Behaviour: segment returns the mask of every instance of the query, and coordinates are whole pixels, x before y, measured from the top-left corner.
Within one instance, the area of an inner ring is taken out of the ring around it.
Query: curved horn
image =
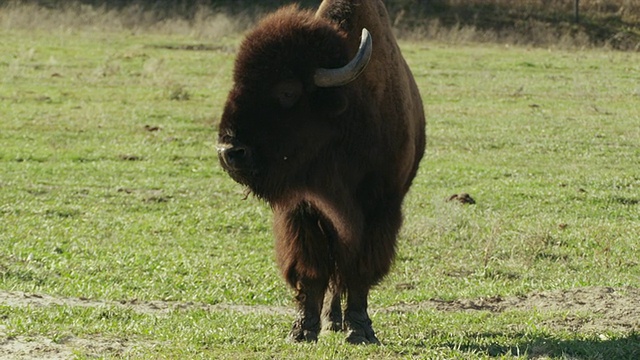
[[[353,59],[348,64],[341,68],[331,69],[320,68],[316,69],[314,76],[314,81],[317,87],[335,87],[345,85],[356,79],[364,70],[370,61],[372,53],[372,41],[371,36],[368,30],[363,27],[361,38],[361,42],[357,53]]]

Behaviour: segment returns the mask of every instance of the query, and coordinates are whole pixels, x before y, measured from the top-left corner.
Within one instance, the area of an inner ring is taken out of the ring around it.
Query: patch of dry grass
[[[539,21],[530,21],[520,24],[520,29],[508,28],[502,29],[484,28],[473,25],[462,24],[447,25],[436,19],[423,26],[413,27],[399,27],[397,33],[401,38],[416,41],[427,39],[452,44],[481,43],[496,43],[514,45],[549,47],[564,49],[575,48],[588,48],[596,46],[616,47],[609,44],[594,44],[588,33],[579,29],[565,29],[561,26],[555,26]]]
[[[524,0],[520,1],[500,0],[433,0],[415,9],[416,0],[407,0],[404,6],[395,8],[395,24],[406,36],[434,39],[447,42],[494,42],[519,45],[524,44],[538,46],[567,48],[604,47],[622,50],[640,50],[640,2],[633,0],[581,0],[579,8],[579,22],[575,22],[574,0]]]
[[[199,7],[190,18],[176,16],[168,17],[157,11],[150,10],[138,5],[133,5],[120,8],[95,7],[74,2],[64,4],[55,8],[50,8],[34,4],[13,1],[2,7],[0,13],[0,29],[8,30],[63,31],[130,32],[134,34],[139,33],[172,34],[189,36],[201,39],[213,39],[241,32],[253,23],[252,17],[241,14],[231,16],[225,12],[216,11],[204,6]]]
[[[484,7],[498,9],[509,12],[526,12],[547,14],[551,13],[573,15],[575,0],[522,0],[518,1],[506,0],[448,0],[444,1],[435,1],[453,7]],[[623,21],[632,23],[640,21],[640,2],[633,0],[579,0],[579,11],[583,16],[592,18],[613,16],[617,16]]]
[[[606,47],[623,50],[640,50],[640,2],[633,0],[580,0],[581,22],[574,23],[573,0],[526,0],[515,2],[508,0],[436,0],[425,2],[414,0],[386,1],[399,37],[418,40],[427,39],[450,43],[482,42],[564,48]],[[236,4],[230,3],[224,8],[201,5],[187,9],[160,9],[144,5],[144,1],[121,7],[94,6],[84,5],[79,2],[61,2],[54,7],[39,6],[38,1],[26,2],[14,0],[0,7],[0,29],[8,30],[13,29],[49,31],[82,31],[147,33],[185,35],[204,40],[209,40],[239,33],[251,26],[262,13],[274,7],[275,3]]]

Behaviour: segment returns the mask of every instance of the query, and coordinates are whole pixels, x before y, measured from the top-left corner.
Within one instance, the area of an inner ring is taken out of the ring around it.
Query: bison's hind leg
[[[322,319],[322,330],[327,331],[339,332],[343,330],[342,308],[341,304],[342,290],[338,280],[334,278],[332,278],[328,287],[325,293],[321,319]]]

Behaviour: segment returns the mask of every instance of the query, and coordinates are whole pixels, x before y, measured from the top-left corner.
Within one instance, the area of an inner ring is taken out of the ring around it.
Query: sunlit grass
[[[414,304],[430,299],[453,299],[516,295],[586,286],[637,287],[640,271],[637,235],[640,231],[640,112],[640,56],[634,53],[549,50],[518,47],[464,45],[454,47],[435,42],[405,42],[401,45],[421,88],[428,120],[428,146],[421,170],[405,203],[405,225],[401,234],[397,261],[390,276],[372,292],[373,322],[384,347],[347,347],[339,334],[323,337],[318,345],[295,345],[285,342],[290,316],[189,310],[162,315],[109,306],[103,308],[70,306],[27,307],[1,306],[5,337],[45,337],[63,343],[68,336],[85,339],[106,338],[126,342],[127,357],[218,358],[314,357],[354,358],[441,357],[476,358],[534,356],[591,358],[595,352],[627,358],[640,352],[634,332],[602,334],[568,331],[548,321],[565,315],[522,310],[502,313],[423,310],[405,313],[376,311],[400,303]],[[291,295],[274,264],[268,207],[254,198],[243,200],[243,189],[225,176],[217,164],[215,128],[229,87],[237,34],[205,40],[195,35],[116,32],[1,30],[0,41],[0,289],[111,301],[163,301],[291,306]],[[445,201],[451,194],[469,192],[477,204],[465,206]],[[78,347],[79,358],[95,356],[91,349]],[[107,351],[99,356],[121,356]]]

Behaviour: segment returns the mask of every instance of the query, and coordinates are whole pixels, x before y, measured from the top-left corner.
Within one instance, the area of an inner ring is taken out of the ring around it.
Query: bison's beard
[[[284,197],[287,191],[286,189],[291,190],[291,187],[285,177],[281,176],[281,174],[277,175],[262,173],[252,178],[250,182],[245,184],[251,193],[253,193],[255,196],[272,204]]]
[[[225,166],[224,162],[220,161],[223,168],[233,180],[246,188],[245,198],[252,194],[261,199],[271,203],[275,202],[282,197],[285,188],[291,186],[287,180],[288,177],[285,173],[265,167],[248,169],[232,169]]]

